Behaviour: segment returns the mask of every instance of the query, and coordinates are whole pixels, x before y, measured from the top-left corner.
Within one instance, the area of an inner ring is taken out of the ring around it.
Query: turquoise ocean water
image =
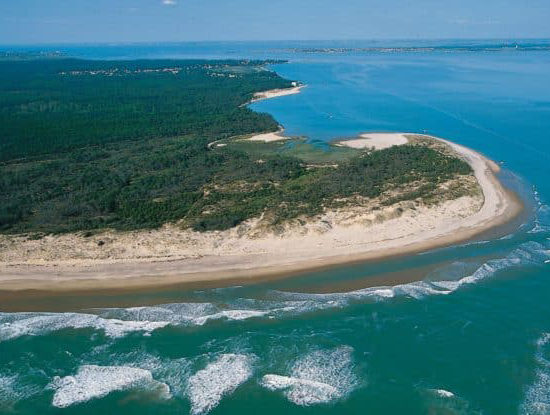
[[[74,312],[0,313],[0,413],[31,414],[205,414],[503,414],[550,414],[550,207],[550,40],[511,42],[418,42],[230,43],[54,47],[72,55],[89,58],[221,57],[284,58],[291,62],[273,67],[282,76],[308,84],[301,94],[255,103],[253,109],[271,113],[291,134],[304,135],[320,145],[332,139],[369,131],[401,131],[424,132],[454,140],[503,163],[502,180],[520,193],[526,204],[526,215],[505,230],[462,245],[380,262],[349,265],[272,282],[207,290],[143,293],[108,301],[133,304],[131,308],[81,308],[73,297]],[[384,276],[408,281],[395,285],[384,285]]]

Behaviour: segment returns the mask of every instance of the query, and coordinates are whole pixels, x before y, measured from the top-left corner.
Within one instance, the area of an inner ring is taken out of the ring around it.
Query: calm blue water
[[[550,414],[550,207],[550,54],[548,41],[508,42],[448,42],[444,44],[400,42],[401,49],[389,49],[391,43],[238,43],[56,47],[76,56],[95,58],[215,57],[284,58],[291,62],[273,67],[280,75],[308,84],[301,94],[255,103],[253,109],[270,113],[293,135],[306,135],[311,141],[321,142],[366,131],[400,131],[425,132],[450,139],[475,149],[505,165],[504,180],[526,199],[528,214],[504,235],[488,236],[477,242],[379,263],[358,264],[268,283],[211,290],[136,295],[130,300],[145,307],[81,310],[75,313],[0,313],[0,413],[147,413],[278,414],[282,413],[393,414]],[[416,282],[384,287],[384,275],[411,275]],[[315,53],[310,50],[321,47],[346,48],[332,53]],[[379,287],[365,289],[370,278],[380,282]],[[347,291],[339,294],[314,294],[329,291]]]

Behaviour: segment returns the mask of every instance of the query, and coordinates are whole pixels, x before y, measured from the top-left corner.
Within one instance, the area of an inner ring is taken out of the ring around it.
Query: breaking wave
[[[447,295],[466,285],[474,284],[493,276],[496,272],[520,266],[541,266],[550,258],[549,243],[542,243],[531,241],[522,244],[505,257],[487,261],[467,276],[453,275],[452,268],[442,270],[443,277],[453,277],[446,280],[432,280],[428,278],[423,281],[409,283],[392,286],[372,287],[345,293],[313,294],[291,293],[279,292],[285,298],[296,300],[331,301],[335,305],[343,305],[350,301],[357,301],[371,298],[377,300],[389,299],[399,297],[407,297],[415,299],[420,299],[432,295]],[[465,264],[457,261],[451,267],[460,268]]]
[[[214,361],[210,363],[203,369],[198,371],[188,379],[187,392],[191,405],[191,414],[204,414],[216,407],[224,396],[232,393],[243,383],[251,377],[253,373],[253,366],[254,357],[249,355],[235,354],[222,354]]]
[[[272,374],[264,375],[260,384],[270,391],[282,391],[286,398],[297,405],[306,406],[330,402],[347,396],[356,386],[358,382],[353,370],[352,359],[352,348],[344,346],[332,350],[314,351],[297,360],[291,367],[287,376]]]
[[[452,392],[447,390],[441,389],[430,389],[429,391],[440,397],[449,398],[451,398],[455,396],[456,395]]]
[[[115,391],[119,391],[137,388],[147,388],[148,391],[154,390],[159,398],[165,399],[170,398],[170,391],[168,385],[154,380],[150,371],[138,368],[122,366],[108,366],[82,365],[74,376],[58,377],[54,378],[50,386],[55,392],[52,402],[52,405],[59,408],[64,408],[98,398],[102,398]]]
[[[40,388],[35,385],[23,384],[16,375],[0,375],[0,412],[5,411],[13,412],[13,407],[16,403],[25,399],[39,392]]]
[[[546,232],[550,232],[550,206],[544,204],[540,198],[539,192],[534,188],[534,199],[536,206],[536,210],[535,214],[534,225],[532,229],[526,233],[532,234],[536,234]]]
[[[533,228],[526,233],[534,234],[546,232],[550,232],[550,206],[543,204],[539,204],[538,209],[537,207],[536,215]]]
[[[93,314],[75,313],[0,313],[0,341],[14,339],[26,335],[42,335],[53,331],[65,329],[73,329],[92,328],[98,330],[103,330],[107,336],[115,338],[124,336],[131,332],[139,331],[147,334],[156,329],[166,326],[169,322],[155,321],[157,322],[143,321],[125,321],[118,319],[105,319]]]
[[[16,380],[16,376],[0,376],[0,407],[4,405],[1,404],[12,402],[18,400],[18,396],[15,385]]]
[[[167,384],[170,388],[170,392],[173,396],[184,397],[185,395],[186,382],[191,373],[192,360],[184,357],[176,358],[173,357],[165,358],[158,355],[149,353],[138,348],[136,348],[129,352],[118,353],[106,352],[109,347],[108,345],[102,345],[92,349],[90,353],[82,357],[82,361],[89,365],[108,366],[120,366],[136,368],[148,370],[152,374],[153,378]]]
[[[425,405],[426,414],[427,413],[457,415],[472,415],[477,414],[481,415],[482,412],[473,409],[468,401],[458,396],[453,392],[443,389],[425,389],[420,391]]]
[[[524,400],[520,407],[520,414],[525,415],[546,415],[550,413],[550,352],[549,348],[550,344],[550,333],[545,333],[538,339],[535,358],[537,366],[534,382],[526,389]]]
[[[146,321],[162,321],[168,324],[190,326],[200,326],[212,320],[244,320],[255,317],[262,317],[274,310],[242,309],[224,309],[212,303],[173,303],[149,307],[115,308],[97,310],[102,318],[116,318],[125,320]]]
[[[505,257],[490,260],[478,266],[462,262],[456,262],[429,275],[424,280],[392,286],[372,287],[349,292],[316,294],[270,291],[264,299],[242,298],[235,298],[225,302],[176,303],[142,307],[98,309],[90,310],[86,313],[0,313],[0,342],[28,335],[43,335],[57,330],[90,328],[103,331],[107,337],[118,338],[133,332],[141,332],[145,335],[150,335],[153,331],[170,325],[179,327],[200,326],[212,321],[240,321],[255,318],[265,318],[276,319],[329,309],[342,308],[354,303],[375,302],[386,301],[397,298],[421,299],[433,295],[447,295],[466,285],[471,285],[489,278],[499,271],[524,266],[541,266],[550,262],[550,240],[545,240],[540,242],[530,241],[520,245]]]

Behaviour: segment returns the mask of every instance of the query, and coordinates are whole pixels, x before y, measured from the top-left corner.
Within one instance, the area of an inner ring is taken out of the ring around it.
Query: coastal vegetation
[[[45,59],[25,61],[0,61],[0,161],[57,153],[82,147],[131,140],[192,134],[220,138],[238,134],[277,129],[276,121],[268,115],[255,113],[243,105],[259,90],[290,87],[291,83],[266,70],[261,62],[239,61],[110,61],[106,62],[69,59]]]
[[[59,58],[54,60],[0,61],[0,231],[6,233],[51,233],[81,231],[86,235],[102,227],[126,230],[158,227],[168,222],[175,222],[198,231],[225,230],[254,217],[262,216],[269,224],[277,225],[289,220],[317,215],[326,209],[365,198],[372,199],[394,189],[408,189],[393,196],[393,201],[433,198],[441,185],[458,176],[471,174],[471,167],[462,160],[424,145],[402,145],[378,151],[362,151],[346,148],[317,148],[300,140],[272,143],[251,143],[241,138],[248,134],[277,130],[278,125],[271,116],[251,111],[245,104],[259,91],[290,87],[291,82],[266,69],[266,61],[87,61]]]

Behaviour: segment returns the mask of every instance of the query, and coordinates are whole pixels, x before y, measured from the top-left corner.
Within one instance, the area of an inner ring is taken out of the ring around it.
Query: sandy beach
[[[227,231],[201,233],[180,229],[175,223],[156,230],[129,232],[107,231],[88,237],[76,234],[49,236],[36,240],[28,239],[24,236],[0,236],[0,284],[4,290],[40,289],[61,290],[150,287],[188,282],[193,283],[220,281],[228,279],[248,279],[291,273],[333,265],[423,251],[464,241],[512,219],[521,211],[522,205],[515,196],[504,188],[495,175],[500,170],[496,164],[473,150],[448,141],[438,139],[471,165],[482,192],[479,196],[465,196],[433,206],[421,206],[409,208],[410,201],[374,210],[368,205],[327,212],[303,224],[289,224],[283,232],[275,233],[262,229],[260,218],[249,221]],[[396,140],[395,133],[388,141]]]
[[[344,146],[357,149],[366,149],[379,150],[391,147],[397,145],[407,144],[409,141],[405,134],[399,133],[366,133],[360,135],[358,138],[340,141],[335,144],[337,146]]]
[[[269,90],[255,93],[253,99],[248,103],[252,103],[263,100],[275,98],[283,96],[294,95],[300,93],[305,86],[306,85],[299,85],[294,82],[294,86],[290,88]],[[284,136],[284,129],[281,125],[278,130],[279,131],[257,134],[245,139],[249,141],[262,142],[268,143],[271,142],[288,140],[292,137]],[[215,142],[208,145],[218,147],[222,144],[217,144]]]
[[[252,141],[269,143],[269,142],[289,140],[290,138],[291,137],[284,136],[284,130],[281,126],[277,132],[273,132],[258,134],[252,136],[248,138],[245,139],[248,141]]]
[[[253,98],[250,102],[252,103],[266,99],[270,99],[278,97],[292,95],[300,93],[303,88],[305,88],[305,85],[299,85],[295,82],[293,87],[281,89],[276,89],[259,92],[255,93]]]

